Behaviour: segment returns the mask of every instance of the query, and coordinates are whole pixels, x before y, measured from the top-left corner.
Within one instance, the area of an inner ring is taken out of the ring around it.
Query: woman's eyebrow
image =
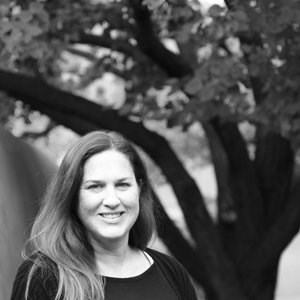
[[[123,181],[130,180],[133,178],[129,177],[125,177],[117,179],[117,181]]]
[[[94,179],[96,180],[92,179],[88,179],[84,181],[83,180],[83,184],[92,183],[102,183],[105,181],[98,180]]]
[[[94,179],[85,179],[87,180],[83,181],[83,184],[92,183],[105,183],[105,181],[104,180]],[[132,178],[130,177],[120,177],[122,178],[118,178],[114,181],[118,182],[130,180],[132,180]]]

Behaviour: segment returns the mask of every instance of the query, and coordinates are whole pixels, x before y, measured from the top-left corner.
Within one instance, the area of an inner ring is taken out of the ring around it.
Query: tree
[[[189,243],[160,207],[165,221],[159,233],[169,249],[186,267],[195,280],[204,288],[207,299],[226,300],[273,299],[279,259],[282,252],[298,231],[300,223],[299,180],[294,168],[298,142],[299,120],[299,53],[300,43],[299,26],[300,6],[298,1],[264,0],[249,1],[227,0],[226,7],[212,6],[206,15],[201,12],[201,5],[195,0],[74,1],[6,0],[6,5],[1,4],[1,55],[0,88],[12,97],[49,116],[53,121],[66,126],[81,134],[99,128],[119,131],[144,150],[160,168],[173,188],[182,210],[194,243]],[[185,130],[196,122],[201,122],[208,139],[218,185],[218,215],[215,223],[208,213],[201,192],[168,143],[163,137],[145,127],[142,122],[147,118],[166,119],[168,127],[180,126]],[[121,108],[115,109],[91,102],[72,92],[85,86],[106,72],[112,72],[126,81],[126,101]],[[83,57],[91,63],[82,75],[78,69],[69,71],[80,81],[65,82],[60,67],[66,52]],[[255,128],[255,138],[249,143],[238,128],[242,121],[251,122]],[[169,95],[162,99],[160,92],[167,90]],[[175,47],[170,51],[171,41]],[[89,45],[84,48],[80,44]]]

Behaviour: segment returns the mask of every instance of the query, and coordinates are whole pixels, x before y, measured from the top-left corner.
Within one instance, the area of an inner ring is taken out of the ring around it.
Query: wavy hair
[[[153,200],[150,186],[145,167],[135,148],[121,135],[115,132],[95,131],[80,138],[67,152],[56,174],[49,185],[44,197],[38,214],[34,222],[28,242],[24,252],[24,258],[33,260],[33,264],[28,276],[26,290],[27,298],[31,280],[35,272],[40,268],[44,269],[53,268],[51,261],[55,262],[55,272],[58,283],[58,289],[54,299],[72,300],[99,299],[104,299],[104,289],[105,283],[104,278],[96,274],[96,266],[94,254],[85,229],[79,220],[76,211],[79,189],[82,181],[84,164],[91,156],[104,151],[113,149],[122,153],[128,158],[133,168],[136,180],[140,188],[140,196],[139,200],[140,208],[138,217],[129,234],[129,245],[144,250],[151,239],[155,228],[155,221],[153,211]]]

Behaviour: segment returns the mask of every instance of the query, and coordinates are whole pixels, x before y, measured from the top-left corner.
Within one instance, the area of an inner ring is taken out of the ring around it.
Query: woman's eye
[[[103,186],[99,184],[93,184],[89,186],[88,185],[87,189],[93,191],[99,191],[103,189]]]
[[[123,182],[125,183],[118,183],[117,186],[119,189],[124,190],[125,190],[131,186],[129,185],[131,184],[127,183]]]

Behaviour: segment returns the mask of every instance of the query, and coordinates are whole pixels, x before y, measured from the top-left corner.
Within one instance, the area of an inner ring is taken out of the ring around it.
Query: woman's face
[[[115,150],[108,150],[91,156],[86,162],[83,171],[83,177],[79,193],[79,201],[77,209],[77,213],[90,238],[92,245],[109,246],[117,245],[128,243],[129,233],[137,218],[139,213],[139,189],[132,166],[128,158],[122,153]]]

